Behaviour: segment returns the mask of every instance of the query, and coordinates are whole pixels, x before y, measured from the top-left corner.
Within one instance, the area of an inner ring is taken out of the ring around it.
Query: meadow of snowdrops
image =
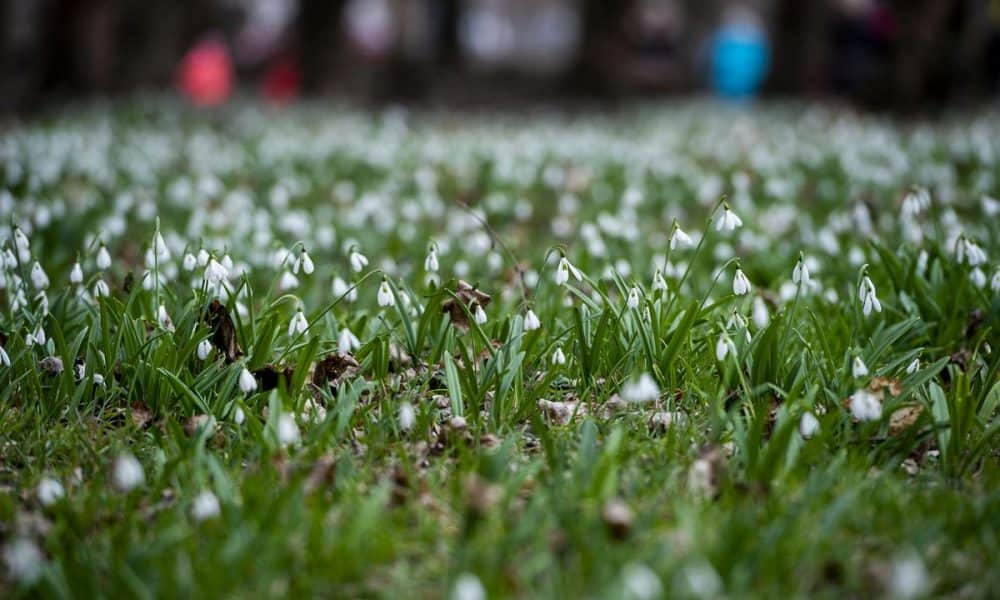
[[[275,113],[249,106],[199,114],[160,98],[62,111],[0,129],[0,496],[1,594],[7,597],[534,597],[986,597],[1000,589],[1000,419],[1000,270],[1000,117],[987,113],[914,124],[796,105],[736,111],[694,103],[581,115],[361,112],[311,104]]]

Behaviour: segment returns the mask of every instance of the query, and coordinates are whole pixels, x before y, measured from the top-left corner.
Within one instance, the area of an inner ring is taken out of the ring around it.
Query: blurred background
[[[138,91],[177,90],[199,105],[217,105],[238,94],[259,96],[265,102],[286,103],[307,95],[341,96],[365,102],[408,102],[455,106],[511,105],[528,101],[610,101],[641,96],[704,93],[743,103],[760,96],[845,100],[864,107],[905,112],[992,100],[1000,83],[1000,0],[417,0],[0,0],[0,112],[28,111],[69,100],[107,97]]]

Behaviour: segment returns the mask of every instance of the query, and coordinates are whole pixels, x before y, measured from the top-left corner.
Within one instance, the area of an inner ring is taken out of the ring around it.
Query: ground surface
[[[594,597],[986,597],[1000,588],[1000,474],[997,451],[1000,212],[1000,118],[981,114],[923,126],[786,106],[739,113],[715,106],[683,105],[604,116],[363,114],[313,105],[273,113],[247,107],[200,115],[156,99],[44,117],[0,132],[0,216],[4,226],[0,329],[0,538],[4,550],[0,594],[56,597]]]

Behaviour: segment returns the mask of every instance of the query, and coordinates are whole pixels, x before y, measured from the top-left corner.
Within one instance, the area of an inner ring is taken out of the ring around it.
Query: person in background
[[[709,43],[710,79],[711,89],[718,95],[729,100],[742,101],[752,99],[759,91],[767,75],[770,63],[770,45],[760,17],[751,8],[741,5],[731,5],[724,12],[722,22]]]

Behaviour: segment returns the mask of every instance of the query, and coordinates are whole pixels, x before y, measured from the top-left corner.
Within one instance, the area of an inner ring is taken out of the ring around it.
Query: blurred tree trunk
[[[299,15],[298,29],[301,48],[301,61],[305,90],[314,92],[328,90],[340,65],[343,46],[342,19],[346,0],[301,0]]]

